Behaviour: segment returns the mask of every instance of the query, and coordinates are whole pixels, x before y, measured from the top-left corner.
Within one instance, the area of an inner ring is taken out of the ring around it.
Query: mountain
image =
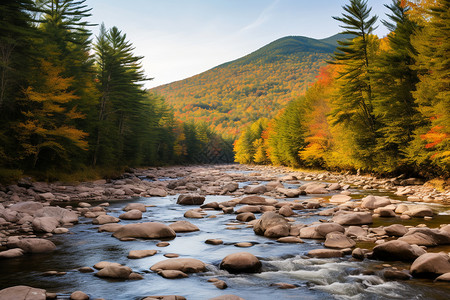
[[[324,65],[336,48],[338,39],[342,40],[346,36],[337,35],[321,40],[299,36],[290,36],[281,38],[241,58],[223,64],[195,76],[151,89],[150,92],[161,95],[174,107],[176,116],[185,121],[193,120],[206,122],[213,129],[228,136],[236,136],[242,127],[262,117],[272,118],[290,100],[303,94],[319,73],[319,69]]]

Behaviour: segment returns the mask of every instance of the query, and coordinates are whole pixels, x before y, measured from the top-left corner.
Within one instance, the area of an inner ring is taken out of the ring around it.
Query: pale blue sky
[[[186,78],[205,71],[225,62],[239,58],[281,37],[292,35],[305,36],[315,38],[325,38],[340,32],[339,24],[331,16],[340,16],[343,11],[341,7],[349,2],[345,0],[126,0],[87,0],[86,4],[93,9],[90,22],[100,24],[104,22],[107,28],[115,26],[124,32],[136,48],[135,53],[144,56],[143,65],[147,76],[155,79],[145,84],[148,88]],[[372,12],[384,20],[387,10],[382,4],[390,4],[392,0],[369,0],[368,5],[373,8]],[[379,28],[375,31],[380,37],[386,35],[387,31],[378,20]],[[98,34],[98,28],[93,28],[93,33]]]

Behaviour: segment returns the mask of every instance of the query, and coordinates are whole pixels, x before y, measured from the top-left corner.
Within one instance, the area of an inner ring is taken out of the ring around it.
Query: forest
[[[393,1],[388,7],[390,12],[381,23],[391,31],[387,37],[379,38],[372,33],[378,17],[371,14],[371,8],[367,6],[367,1],[351,0],[343,9],[342,15],[334,18],[339,21],[344,34],[350,34],[351,38],[342,39],[328,65],[322,68],[315,82],[309,86],[305,94],[292,100],[273,118],[261,118],[245,128],[234,144],[235,160],[240,163],[272,164],[299,167],[310,167],[337,170],[358,170],[380,174],[415,174],[419,176],[450,176],[450,170],[450,4],[450,0],[408,1]]]
[[[2,0],[0,7],[0,181],[7,181],[28,174],[44,180],[71,179],[87,179],[116,173],[126,167],[201,162],[203,158],[196,156],[198,149],[209,147],[219,153],[227,151],[232,158],[231,142],[224,140],[203,124],[182,122],[175,118],[173,110],[161,97],[148,92],[144,87],[144,82],[151,79],[145,77],[141,64],[142,57],[135,55],[132,42],[128,40],[126,34],[116,27],[107,28],[102,24],[98,36],[92,37],[91,28],[95,25],[85,21],[91,10],[82,0]]]
[[[309,84],[313,83],[320,67],[324,66],[336,47],[335,40],[317,40],[305,37],[293,36],[279,39],[241,58],[221,65],[195,76],[155,88],[151,91],[163,96],[174,108],[175,116],[185,121],[194,120],[201,120],[208,123],[214,131],[230,138],[235,138],[242,128],[261,118],[269,118],[274,116],[276,112],[284,107],[292,97],[303,95]]]

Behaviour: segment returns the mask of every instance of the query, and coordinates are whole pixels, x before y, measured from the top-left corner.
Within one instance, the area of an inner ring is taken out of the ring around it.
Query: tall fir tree
[[[378,40],[373,34],[375,22],[377,21],[377,16],[370,16],[371,8],[367,8],[367,1],[359,0],[351,0],[349,5],[342,6],[345,12],[341,17],[333,17],[342,23],[343,33],[353,37],[339,42],[339,46],[333,56],[334,60],[330,62],[342,66],[337,83],[339,88],[331,104],[332,108],[331,115],[334,124],[343,124],[344,128],[352,132],[351,139],[347,141],[348,147],[354,147],[356,154],[353,158],[359,167],[369,168],[375,164],[375,160],[373,148],[375,147],[376,135],[378,125],[373,110],[373,67],[374,57],[378,47]]]
[[[416,49],[411,45],[411,38],[419,26],[409,18],[409,7],[402,4],[401,0],[393,0],[392,5],[385,5],[392,13],[388,14],[389,20],[382,23],[392,32],[388,35],[388,48],[380,53],[378,57],[374,74],[375,88],[374,112],[380,124],[378,129],[377,150],[378,164],[375,168],[382,172],[390,172],[398,170],[400,166],[406,171],[407,164],[405,160],[406,153],[413,136],[415,130],[423,121],[412,94],[418,81],[417,71],[413,70],[415,62]]]

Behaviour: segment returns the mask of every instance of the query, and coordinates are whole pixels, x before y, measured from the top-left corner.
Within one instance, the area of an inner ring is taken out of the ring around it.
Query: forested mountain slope
[[[320,69],[336,48],[337,35],[321,40],[298,36],[288,36],[277,40],[239,59],[225,63],[205,72],[186,79],[157,87],[150,91],[162,95],[174,107],[176,116],[183,120],[206,121],[215,131],[234,137],[242,127],[262,117],[272,117],[290,100],[304,93],[306,89],[315,79]]]

